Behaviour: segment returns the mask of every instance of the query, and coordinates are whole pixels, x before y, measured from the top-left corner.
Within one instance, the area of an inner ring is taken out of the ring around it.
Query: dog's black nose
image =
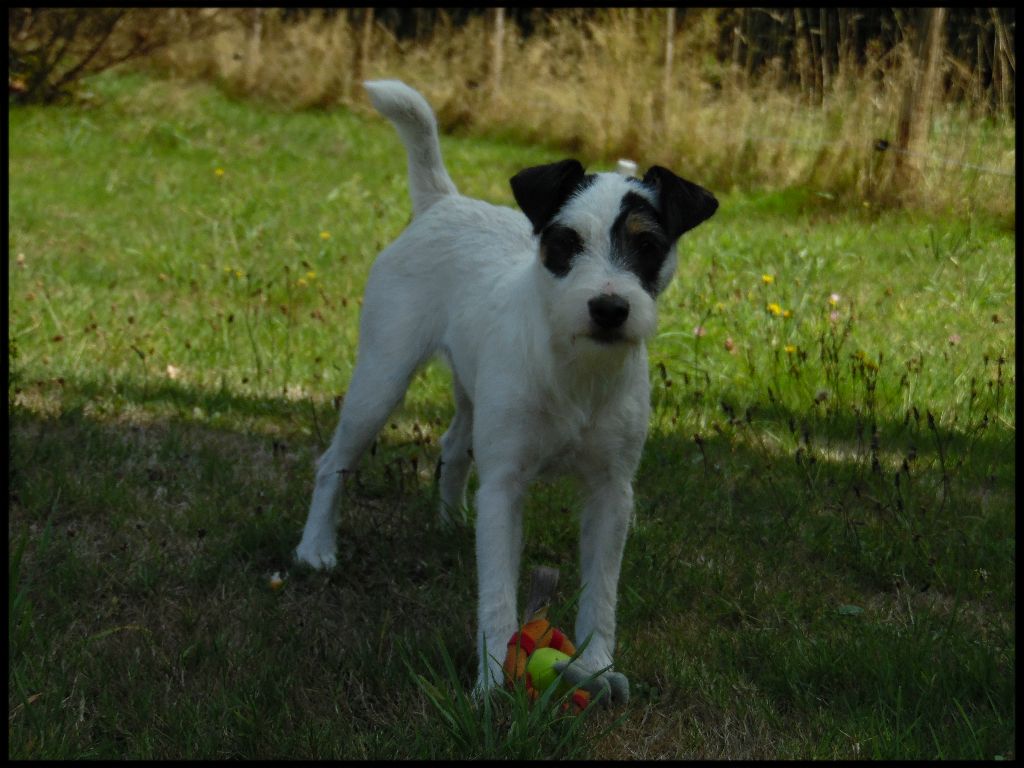
[[[588,301],[588,305],[590,316],[598,327],[607,330],[612,330],[620,327],[628,317],[629,311],[629,304],[626,299],[616,294],[604,294]]]

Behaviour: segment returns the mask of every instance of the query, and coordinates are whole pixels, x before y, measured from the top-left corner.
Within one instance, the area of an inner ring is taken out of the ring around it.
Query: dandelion
[[[788,319],[792,317],[793,313],[791,310],[787,309],[785,310],[784,310],[782,314],[783,318]]]
[[[768,285],[772,284],[775,279],[773,275],[767,274],[762,274],[762,277],[761,277],[763,284]]]
[[[306,273],[306,278],[311,281],[316,279],[316,272],[311,270]]]
[[[697,325],[693,330],[694,336],[699,338],[706,335],[706,329],[701,325]]]
[[[783,313],[781,306],[777,303],[772,302],[767,304],[766,308],[769,313],[773,315],[778,316]]]
[[[225,173],[224,169],[220,167],[219,167],[214,170],[214,174],[218,177],[223,177]]]
[[[833,292],[830,295],[828,301],[830,305],[834,306],[838,305],[841,298],[839,294]]]
[[[784,347],[784,351],[788,354],[793,354],[797,352],[797,346],[790,344]]]
[[[235,271],[234,269],[234,274],[237,279],[241,279],[245,277],[245,272],[242,270],[236,269]]]
[[[321,231],[319,236],[323,240],[329,240],[331,237],[331,233],[328,231]]]

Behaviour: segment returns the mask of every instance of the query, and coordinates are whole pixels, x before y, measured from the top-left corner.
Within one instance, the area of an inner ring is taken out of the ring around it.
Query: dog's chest
[[[605,471],[613,464],[619,463],[625,455],[640,451],[643,440],[643,429],[629,423],[626,414],[605,409],[579,410],[572,413],[543,413],[536,419],[535,444],[539,461],[538,475],[591,475]]]

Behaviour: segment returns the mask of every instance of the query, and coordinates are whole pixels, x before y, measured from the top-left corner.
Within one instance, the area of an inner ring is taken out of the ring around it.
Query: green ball
[[[540,693],[546,690],[558,677],[558,673],[553,667],[557,662],[570,660],[571,656],[550,647],[543,647],[535,650],[528,659],[526,669],[531,678],[533,687]],[[567,688],[564,682],[557,692],[559,696],[564,691],[560,688]]]

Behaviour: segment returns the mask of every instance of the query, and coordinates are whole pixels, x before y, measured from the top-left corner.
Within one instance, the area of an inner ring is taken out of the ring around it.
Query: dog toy
[[[536,648],[528,657],[526,667],[526,673],[529,677],[534,688],[539,692],[543,693],[558,678],[558,669],[554,666],[560,662],[567,662],[571,660],[571,656],[551,647]],[[562,695],[568,687],[564,679],[555,694]]]
[[[531,579],[531,590],[525,613],[523,626],[510,638],[503,667],[507,686],[513,688],[520,679],[524,683],[528,697],[535,700],[562,675],[562,681],[555,694],[561,696],[578,681],[578,675],[565,675],[575,650],[574,645],[564,633],[550,625],[547,619],[547,610],[558,580],[558,569],[541,566],[534,570]],[[577,714],[588,706],[590,699],[590,691],[578,688],[564,705]]]

